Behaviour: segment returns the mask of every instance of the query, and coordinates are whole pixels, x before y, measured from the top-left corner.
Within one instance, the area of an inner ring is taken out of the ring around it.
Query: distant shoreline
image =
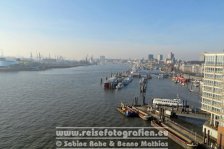
[[[16,66],[12,67],[0,68],[0,73],[3,72],[12,72],[27,71],[43,71],[51,69],[57,69],[70,68],[82,66],[89,66],[94,64],[78,64],[76,65],[61,65],[55,66],[41,65],[36,67],[32,67]]]

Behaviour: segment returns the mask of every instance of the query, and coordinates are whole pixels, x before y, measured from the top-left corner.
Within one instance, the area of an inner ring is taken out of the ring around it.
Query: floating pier
[[[191,139],[187,137],[181,133],[177,131],[173,128],[169,126],[162,122],[156,120],[152,120],[154,121],[151,121],[151,125],[157,129],[159,130],[168,131],[168,137],[178,144],[184,148],[188,149],[192,149],[197,148],[198,145]]]

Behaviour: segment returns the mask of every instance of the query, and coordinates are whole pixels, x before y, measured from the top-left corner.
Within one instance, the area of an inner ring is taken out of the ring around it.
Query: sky
[[[66,58],[82,59],[88,56],[98,57],[104,55],[109,58],[147,58],[147,54],[163,54],[165,58],[169,52],[173,52],[176,58],[187,60],[198,60],[200,56],[203,52],[222,52],[224,48],[224,0],[0,0],[0,49],[5,56],[29,57],[31,52],[34,57],[39,52],[44,56],[62,56]]]

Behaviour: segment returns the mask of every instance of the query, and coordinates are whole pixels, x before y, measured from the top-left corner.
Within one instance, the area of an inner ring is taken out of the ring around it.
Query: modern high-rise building
[[[158,62],[163,60],[163,55],[162,54],[158,54],[157,57]]]
[[[153,54],[149,54],[148,56],[148,60],[151,61],[155,60],[154,59],[154,58]]]
[[[171,52],[167,55],[166,62],[167,64],[171,64],[175,63],[175,58],[173,53]]]
[[[167,56],[167,59],[172,59],[170,60],[174,59],[174,55],[171,51]]]
[[[202,90],[202,105],[201,109],[211,114],[211,116],[209,122],[205,123],[203,126],[203,132],[209,135],[211,139],[215,139],[220,148],[224,149],[224,53],[205,53],[204,56],[205,63],[204,64],[204,74]]]

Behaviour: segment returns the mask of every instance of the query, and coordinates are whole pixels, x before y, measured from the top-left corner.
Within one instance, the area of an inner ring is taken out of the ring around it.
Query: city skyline
[[[156,1],[152,0],[148,1],[126,0],[121,1],[119,0],[110,1],[96,0],[92,1],[84,0],[68,0],[64,1],[56,0],[25,1],[21,0],[15,1],[0,1],[0,17],[1,21],[0,26],[0,47],[6,56],[24,56],[29,57],[30,53],[34,53],[39,52],[46,56],[50,53],[53,55],[60,55],[64,57],[71,58],[81,59],[87,56],[85,55],[97,57],[104,55],[109,58],[146,58],[151,53],[155,55],[162,54],[166,57],[169,52],[173,52],[176,58],[187,60],[199,60],[200,56],[205,52],[222,52],[224,47],[223,39],[224,27],[224,21],[221,19],[224,14],[224,2],[220,1],[215,2],[198,0],[200,1]]]

